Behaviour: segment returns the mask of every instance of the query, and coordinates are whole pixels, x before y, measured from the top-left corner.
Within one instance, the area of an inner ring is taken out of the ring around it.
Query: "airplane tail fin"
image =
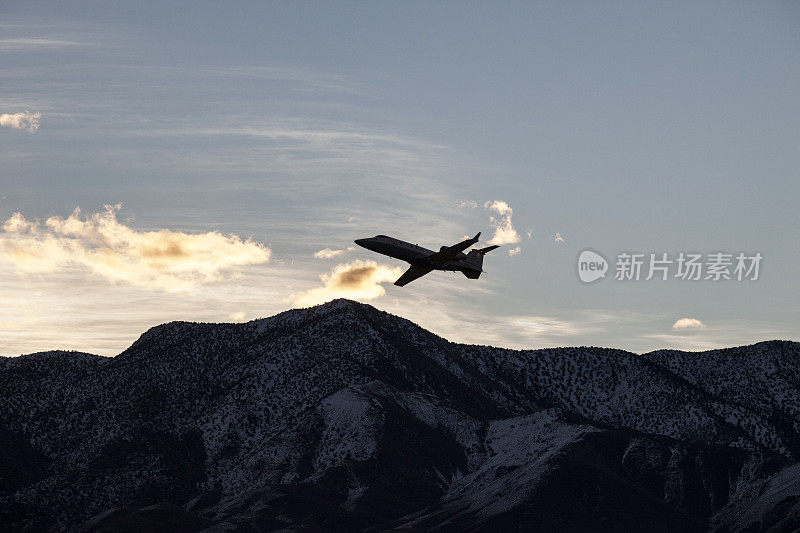
[[[494,245],[479,249],[472,250],[467,254],[466,267],[461,271],[468,279],[475,279],[479,278],[481,273],[483,272],[482,267],[483,258],[485,254],[499,247],[499,245]]]

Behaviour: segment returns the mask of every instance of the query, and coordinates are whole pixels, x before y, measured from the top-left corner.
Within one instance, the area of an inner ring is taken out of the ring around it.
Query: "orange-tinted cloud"
[[[294,306],[299,307],[312,306],[338,298],[346,298],[360,300],[372,300],[385,294],[385,290],[381,284],[385,282],[393,282],[402,275],[403,270],[398,267],[391,267],[376,263],[370,260],[366,261],[356,260],[350,263],[337,265],[329,274],[324,274],[320,276],[323,286],[312,289],[298,295],[292,295]]]
[[[269,262],[271,251],[266,246],[234,235],[224,235],[216,231],[198,234],[189,234],[172,230],[137,231],[118,221],[115,215],[122,205],[109,205],[101,212],[84,218],[78,208],[68,218],[50,217],[43,223],[37,220],[29,221],[17,212],[3,224],[0,234],[0,251],[20,272],[53,272],[66,267],[84,268],[111,281],[173,292],[222,279],[225,272],[242,266]]]

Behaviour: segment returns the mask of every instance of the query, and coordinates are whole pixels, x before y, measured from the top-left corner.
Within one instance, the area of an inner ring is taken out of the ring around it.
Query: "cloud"
[[[241,321],[245,319],[246,313],[243,311],[239,311],[229,314],[227,318],[233,321]]]
[[[473,209],[477,208],[477,203],[476,201],[468,200],[463,200],[458,203],[458,207],[461,208],[466,208]]]
[[[398,267],[391,267],[376,263],[370,260],[366,261],[356,260],[350,263],[337,265],[329,274],[324,274],[320,276],[323,286],[312,289],[298,295],[292,295],[294,307],[305,307],[320,304],[338,298],[348,298],[360,300],[372,300],[384,295],[386,291],[380,283],[393,282],[402,275],[403,270]]]
[[[528,239],[534,238],[533,237],[533,230],[531,229],[527,229],[526,231],[526,235]]]
[[[513,210],[506,202],[498,200],[492,201],[494,202],[489,201],[485,202],[484,207],[495,211],[501,215],[506,215],[510,216],[513,214]]]
[[[266,246],[234,235],[224,235],[216,231],[198,234],[191,234],[163,229],[156,231],[137,231],[118,221],[115,215],[122,205],[105,205],[105,211],[83,218],[78,207],[68,218],[50,217],[43,224],[38,220],[29,221],[17,212],[3,224],[0,234],[0,251],[20,272],[52,272],[69,267],[84,268],[110,281],[172,292],[223,279],[223,273],[242,266],[269,262],[271,251]]]
[[[673,323],[672,329],[676,330],[693,329],[702,329],[706,327],[700,320],[693,318],[682,318]]]
[[[519,255],[521,251],[521,248],[518,246],[514,248],[509,250],[508,251],[509,256],[512,256]]]
[[[554,242],[557,243],[564,243],[565,241],[565,240],[560,233],[557,232],[554,237]]]
[[[513,210],[506,202],[497,200],[492,202],[485,202],[484,207],[498,213],[499,217],[490,217],[491,224],[494,228],[494,236],[485,244],[494,245],[500,245],[520,242],[521,238],[517,231],[513,227],[511,217],[512,219]]]
[[[37,38],[6,38],[0,40],[0,50],[22,50],[34,48],[56,48],[78,46],[82,46],[83,43],[68,40]]]
[[[14,128],[12,129],[26,130],[32,133],[36,132],[40,124],[39,120],[41,115],[40,113],[31,113],[26,111],[12,114],[0,114],[0,126]]]
[[[677,325],[685,321],[692,323],[703,324],[698,319],[683,318],[677,321],[673,327],[674,331],[669,333],[647,334],[642,336],[649,341],[648,350],[669,348],[694,351],[716,349],[744,345],[772,339],[785,338],[789,333],[788,324],[775,324],[743,319],[736,319],[725,322],[716,321],[713,325],[704,325],[677,329]]]
[[[286,175],[301,179],[281,180],[279,185],[270,190],[275,194],[290,194],[292,199],[300,196],[306,199],[324,196],[327,202],[345,201],[344,186],[349,190],[359,190],[356,200],[367,206],[389,194],[393,197],[395,211],[406,211],[414,207],[418,213],[421,202],[441,201],[450,196],[445,182],[449,167],[445,164],[447,148],[418,138],[387,134],[356,124],[335,122],[313,123],[320,128],[310,128],[308,120],[287,118],[272,125],[255,123],[251,116],[231,115],[218,120],[223,123],[218,127],[195,127],[190,124],[183,128],[161,129],[135,128],[127,131],[128,135],[155,138],[172,143],[164,138],[185,139],[177,150],[172,145],[159,151],[162,158],[177,165],[206,175],[224,172],[244,172],[269,167],[271,175]],[[218,137],[214,150],[206,150],[188,138]],[[132,156],[131,165],[143,164]],[[233,121],[252,125],[236,125]]]
[[[551,317],[541,316],[527,316],[525,317],[512,317],[508,318],[509,326],[516,327],[526,334],[530,335],[552,337],[563,337],[577,335],[582,332],[581,324],[578,322]]]
[[[336,250],[328,248],[318,251],[313,254],[315,258],[326,259],[336,257],[354,249],[353,247],[349,247],[346,249],[340,249]]]

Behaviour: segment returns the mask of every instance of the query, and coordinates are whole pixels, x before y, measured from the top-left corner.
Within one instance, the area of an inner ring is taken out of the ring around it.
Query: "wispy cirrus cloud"
[[[9,260],[20,273],[54,272],[67,267],[78,267],[97,274],[109,281],[171,292],[189,289],[199,284],[213,282],[224,278],[225,273],[243,266],[269,262],[271,250],[264,245],[232,235],[224,235],[215,231],[197,234],[191,234],[163,229],[156,231],[138,231],[118,221],[116,215],[122,205],[106,205],[104,211],[83,217],[79,208],[66,218],[54,216],[44,221],[28,220],[20,213],[16,213],[3,224],[0,234],[0,257]]]
[[[146,136],[164,136],[227,137],[247,137],[283,141],[289,140],[301,142],[310,145],[326,146],[331,148],[341,145],[371,149],[377,146],[384,147],[394,146],[403,149],[415,148],[424,149],[439,149],[443,147],[408,136],[366,130],[353,124],[333,122],[320,123],[314,127],[308,127],[290,120],[267,124],[227,124],[179,129],[158,129],[137,133]]]
[[[57,48],[66,47],[81,46],[84,44],[76,41],[59,39],[37,38],[5,38],[0,40],[0,49],[7,50],[21,50],[35,48]]]
[[[345,199],[352,206],[353,202],[371,202],[390,193],[399,202],[439,201],[446,197],[447,147],[407,135],[390,133],[361,124],[334,121],[311,121],[298,117],[272,121],[264,124],[247,124],[249,117],[242,117],[243,124],[233,124],[231,117],[224,117],[219,126],[197,126],[189,124],[177,129],[139,129],[128,133],[133,137],[158,139],[159,147],[154,149],[161,160],[203,174],[215,174],[215,180],[220,172],[245,172],[269,170],[269,176],[289,176],[293,178],[276,180],[270,191],[281,193],[289,191],[305,200],[325,195],[326,200]],[[184,139],[205,137],[219,139],[214,150],[185,149]],[[355,197],[348,192],[356,188],[364,193]],[[175,140],[176,148],[164,149],[162,145],[170,145]],[[123,148],[120,153],[123,158],[129,156]],[[132,159],[132,165],[142,164]]]
[[[218,78],[253,78],[268,81],[277,81],[288,82],[301,89],[327,91],[355,95],[368,95],[369,93],[363,85],[352,78],[335,72],[314,70],[295,66],[282,65],[262,66],[241,66],[235,67],[227,66],[207,66],[199,68],[193,73],[198,76]],[[135,66],[139,69],[155,67]]]
[[[398,267],[391,267],[371,261],[356,260],[350,263],[337,265],[331,272],[320,276],[323,286],[311,289],[302,293],[291,296],[294,307],[306,307],[315,305],[339,298],[347,298],[359,300],[373,300],[385,294],[385,289],[381,284],[387,282],[393,282],[402,275],[403,270]]]
[[[21,130],[26,130],[31,133],[35,133],[39,127],[41,114],[39,112],[33,113],[26,111],[9,114],[0,114],[0,126]]]

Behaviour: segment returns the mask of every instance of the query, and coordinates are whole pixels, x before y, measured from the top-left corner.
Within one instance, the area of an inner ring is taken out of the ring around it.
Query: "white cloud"
[[[508,251],[509,256],[515,256],[520,254],[521,250],[522,249],[518,246],[514,248],[509,250]]]
[[[513,317],[508,320],[511,326],[521,329],[527,334],[536,336],[561,337],[576,335],[582,331],[579,323],[554,317],[538,316],[528,316],[526,317]]]
[[[78,208],[68,218],[52,217],[43,222],[26,220],[21,213],[16,213],[3,224],[0,234],[0,252],[21,272],[53,272],[70,266],[84,268],[111,281],[171,292],[192,288],[198,284],[211,282],[223,279],[223,273],[237,267],[268,262],[272,253],[266,246],[234,235],[224,235],[216,231],[198,234],[188,234],[172,230],[137,231],[118,221],[115,215],[122,205],[105,206],[105,211],[83,218]]]
[[[565,240],[561,234],[557,232],[554,237],[554,242],[557,243],[564,243],[565,241]]]
[[[348,249],[334,249],[326,248],[322,250],[318,251],[313,254],[315,258],[326,259],[333,258],[342,255],[348,251],[351,251],[355,248],[351,247],[346,248]]]
[[[458,207],[461,208],[466,208],[473,209],[477,208],[477,202],[472,200],[463,200],[458,203]]]
[[[495,211],[501,215],[506,215],[510,216],[513,214],[513,210],[506,202],[498,200],[493,201],[489,201],[485,202],[484,207]]]
[[[393,282],[402,275],[403,270],[398,267],[391,267],[370,261],[356,260],[350,263],[337,265],[329,274],[324,274],[320,276],[323,286],[312,289],[298,295],[291,295],[294,307],[305,307],[320,304],[338,298],[347,298],[359,300],[372,300],[385,294],[385,290],[381,284],[385,282]]]
[[[41,115],[40,113],[31,113],[26,111],[12,114],[0,114],[0,126],[5,127],[22,130],[26,130],[33,133],[39,128],[40,122],[39,120]]]
[[[706,327],[700,320],[693,318],[682,318],[673,323],[672,329],[676,330],[693,329],[702,329]]]
[[[496,201],[484,203],[484,207],[498,213],[499,217],[490,216],[490,222],[494,229],[494,236],[486,243],[490,245],[500,245],[504,244],[517,243],[521,241],[521,237],[512,225],[512,221],[513,209],[504,201],[494,200]]]
[[[243,311],[238,311],[232,313],[228,315],[228,319],[236,322],[241,321],[245,319],[246,313]]]

